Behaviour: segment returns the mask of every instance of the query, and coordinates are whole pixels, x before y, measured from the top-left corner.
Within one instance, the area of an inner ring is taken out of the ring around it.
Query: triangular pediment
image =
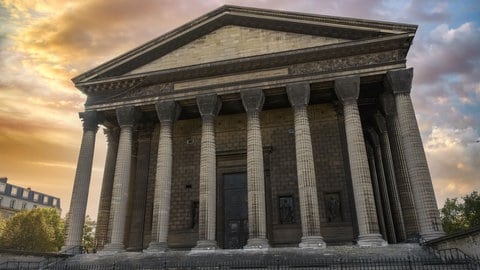
[[[214,63],[232,62],[233,60],[244,61],[263,55],[270,55],[325,46],[340,45],[367,40],[375,41],[391,36],[407,35],[412,37],[416,30],[414,25],[317,15],[231,6],[224,6],[209,13],[170,32],[74,78],[73,81],[80,90],[83,85],[94,84],[101,81],[115,80],[140,76],[150,76],[156,72],[174,71],[187,67],[205,66]]]
[[[136,74],[168,69],[228,60],[259,55],[282,52],[286,51],[339,43],[349,41],[345,39],[310,35],[277,31],[232,25],[228,25],[220,28],[193,41],[149,63],[127,73],[128,74]]]

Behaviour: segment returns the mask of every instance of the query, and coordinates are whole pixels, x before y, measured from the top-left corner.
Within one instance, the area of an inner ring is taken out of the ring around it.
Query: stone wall
[[[293,110],[289,108],[262,111],[261,122],[266,181],[267,227],[269,241],[272,246],[297,246],[301,236],[301,227],[296,167]],[[322,234],[327,243],[351,243],[353,239],[352,212],[350,206],[350,193],[345,172],[345,162],[342,137],[338,116],[331,104],[309,106],[308,110],[312,137]],[[201,118],[178,121],[175,125],[173,144],[174,149],[172,190],[169,233],[169,246],[173,248],[192,248],[198,239],[198,226],[194,212],[199,196],[199,166],[200,162]],[[219,245],[223,246],[223,200],[222,195],[223,173],[233,173],[246,171],[246,114],[220,115],[216,122],[217,172],[217,238]],[[279,197],[293,197],[294,216],[287,222],[280,223]],[[153,202],[152,180],[155,176],[155,171],[150,169],[150,183],[147,198],[147,223],[151,218],[151,206]],[[336,214],[332,219],[330,201],[332,196],[339,201],[334,206]],[[144,247],[148,245],[151,228],[145,228]],[[156,161],[156,147],[152,147],[151,169]],[[158,144],[158,135],[154,132],[153,145]]]

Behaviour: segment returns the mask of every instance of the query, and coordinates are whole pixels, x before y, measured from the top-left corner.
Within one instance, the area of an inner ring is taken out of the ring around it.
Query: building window
[[[49,197],[48,196],[44,196],[43,199],[43,204],[47,204],[49,199]]]
[[[294,209],[293,196],[280,196],[279,199],[279,206],[278,204],[279,210],[279,223],[282,224],[294,224],[295,222],[295,213]]]
[[[57,206],[58,202],[59,201],[55,198],[53,198],[53,206]]]
[[[198,227],[199,219],[199,202],[197,201],[192,201],[191,204],[191,228],[193,229]]]
[[[12,196],[16,196],[18,191],[17,187],[12,187],[11,190],[11,194]]]
[[[25,190],[23,190],[23,194],[22,197],[24,198],[28,198],[29,194],[29,190],[27,189]]]
[[[39,198],[39,194],[35,193],[34,192],[33,200],[36,202],[38,202]]]
[[[0,183],[0,192],[5,192],[6,186],[6,184],[4,183]]]
[[[14,208],[15,206],[15,200],[11,200],[10,203],[10,208]]]

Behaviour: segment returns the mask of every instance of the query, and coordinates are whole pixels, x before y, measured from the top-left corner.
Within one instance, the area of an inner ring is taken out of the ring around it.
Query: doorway
[[[248,238],[248,208],[247,185],[247,176],[246,172],[242,172],[238,173],[233,173],[223,174],[224,200],[224,249],[241,249],[246,245]]]

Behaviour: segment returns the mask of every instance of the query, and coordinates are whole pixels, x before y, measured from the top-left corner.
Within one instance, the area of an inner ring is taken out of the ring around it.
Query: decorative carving
[[[401,53],[397,49],[392,51],[388,51],[371,54],[357,55],[348,57],[331,59],[324,60],[315,62],[305,63],[294,65],[289,68],[289,73],[293,75],[297,75],[313,73],[324,73],[347,69],[352,68],[357,68],[361,66],[367,66],[374,65],[402,60]]]
[[[343,221],[342,212],[340,192],[336,192],[334,193],[326,193],[324,197],[325,197],[325,207],[328,220],[328,222],[339,222]]]
[[[279,223],[282,224],[294,224],[295,222],[295,213],[294,209],[293,196],[280,196],[279,199]]]
[[[118,88],[114,88],[102,89],[103,90],[109,90],[108,92],[94,93],[89,93],[87,101],[87,105],[115,102],[125,100],[147,97],[153,96],[157,96],[168,93],[173,92],[173,83],[167,83],[144,86],[139,87],[143,80],[139,80],[134,84],[128,84],[118,85]]]

